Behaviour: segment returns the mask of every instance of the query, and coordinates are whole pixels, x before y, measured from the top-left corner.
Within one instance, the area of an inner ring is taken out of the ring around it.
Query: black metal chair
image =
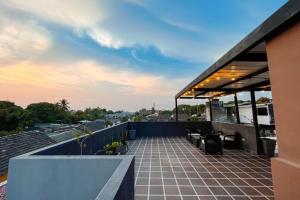
[[[191,143],[193,144],[198,148],[200,145],[200,134],[198,135],[192,135],[191,138]]]
[[[192,143],[193,143],[192,138],[193,140],[192,136],[196,136],[199,137],[200,135],[201,134],[197,131],[199,130],[188,128],[186,130],[187,135],[186,133],[186,139]]]
[[[228,135],[224,135],[223,142],[223,144],[224,148],[229,149],[241,149],[242,147],[242,137],[240,133],[236,132],[235,133],[235,134]]]
[[[205,154],[223,154],[222,142],[220,136],[221,135],[213,134],[207,134],[209,135],[201,136],[203,142],[204,143],[200,142],[200,149],[203,149],[205,152]]]

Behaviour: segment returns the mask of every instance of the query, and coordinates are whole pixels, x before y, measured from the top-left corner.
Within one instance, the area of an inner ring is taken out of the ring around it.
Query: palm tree
[[[69,102],[65,99],[61,99],[58,103],[58,104],[62,109],[66,111],[69,110],[70,106],[69,107]]]

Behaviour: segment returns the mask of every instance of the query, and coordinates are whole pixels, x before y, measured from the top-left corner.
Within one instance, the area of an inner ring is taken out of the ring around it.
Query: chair
[[[187,132],[186,139],[192,143],[193,143],[192,138],[192,136],[200,136],[200,132],[199,134],[198,130],[190,129],[192,128],[187,128],[186,131]]]
[[[241,149],[242,145],[242,136],[239,134],[241,133],[235,132],[235,134],[228,135],[224,135],[223,142],[224,148],[229,149]]]
[[[200,134],[196,135],[192,135],[191,137],[191,141],[193,145],[194,144],[197,148],[200,146]]]
[[[205,154],[218,154],[218,153],[222,155],[223,153],[222,144],[221,140],[220,135],[212,134],[207,134],[209,135],[201,136],[203,143],[201,141],[200,145],[200,149],[203,149],[205,152]],[[201,147],[202,145],[203,147],[203,148]]]

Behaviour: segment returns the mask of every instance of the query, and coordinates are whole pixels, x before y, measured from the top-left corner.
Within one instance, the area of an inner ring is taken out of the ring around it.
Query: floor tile
[[[205,155],[203,151],[189,143],[184,137],[149,137],[147,138],[139,138],[131,142],[128,153],[135,156],[135,172],[136,178],[135,195],[135,199],[140,200],[200,200],[220,200],[235,199],[270,200],[274,199],[274,194],[272,188],[272,179],[270,159],[250,154],[241,150],[224,150],[224,155]]]

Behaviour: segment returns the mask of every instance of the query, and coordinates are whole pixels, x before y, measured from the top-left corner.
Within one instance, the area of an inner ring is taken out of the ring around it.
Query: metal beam
[[[248,79],[249,79],[260,74],[264,73],[268,71],[268,67],[266,67],[264,68],[254,72],[242,77],[228,83],[222,85],[217,88],[222,88],[234,83]]]
[[[225,88],[221,89],[207,88],[200,88],[202,89],[198,88],[197,91],[195,88],[195,91],[212,92],[234,92],[247,91],[245,90],[249,91],[250,90],[248,89],[253,87],[251,84],[250,86],[248,86],[241,88]],[[254,88],[255,91],[268,90],[270,90],[269,86],[268,88]],[[209,98],[207,97],[201,97],[198,96],[194,97],[182,97],[185,98]],[[267,81],[263,81],[263,83],[268,83]],[[198,94],[196,95],[200,95],[202,94]],[[262,83],[260,82],[259,82],[260,84]],[[255,83],[254,87],[255,85],[256,85]],[[263,86],[262,84],[261,86]],[[182,98],[181,96],[180,98]]]
[[[264,68],[247,75],[237,79],[221,85],[215,88],[214,90],[219,91],[217,90],[223,91],[228,89],[223,87],[225,87],[232,84],[240,81],[245,80],[266,72],[268,71],[268,67],[266,67]],[[236,91],[240,91],[240,89],[238,88],[236,89],[231,89],[233,90],[229,89],[229,90],[234,91],[234,90]],[[203,92],[198,95],[201,95],[205,93],[206,92]],[[199,89],[197,88],[193,89],[195,90]]]
[[[264,81],[256,83],[256,84],[251,85],[241,88],[242,91],[248,90],[252,91],[250,90],[256,91],[260,91],[262,90],[257,90],[259,86],[260,87],[270,85],[270,80],[264,80]]]
[[[266,81],[259,82],[255,84],[247,86],[242,88],[237,89],[231,88],[233,89],[226,88],[218,90],[219,92],[223,92],[223,93],[211,96],[209,97],[212,98],[218,97],[224,95],[229,95],[238,92],[248,91],[252,90],[257,91],[271,91],[271,86],[266,88],[260,88],[258,87],[266,86],[270,85],[270,81],[268,80],[264,80]],[[207,88],[207,90],[206,92],[210,91],[214,91],[218,92],[215,89],[211,88]]]
[[[207,99],[210,97],[179,97],[179,99]]]
[[[241,54],[237,56],[234,60],[235,61],[243,61],[248,62],[246,61],[255,62],[267,62],[267,57],[266,53],[243,53],[245,54]]]
[[[255,95],[255,91],[253,90],[250,91],[251,99],[252,110],[253,118],[253,124],[255,129],[256,135],[257,150],[257,154],[259,155],[263,154],[262,143],[260,137],[259,129],[258,124],[257,111]]]
[[[236,114],[237,124],[240,124],[240,117],[239,112],[238,101],[236,93],[234,95],[234,100],[235,104]]]

